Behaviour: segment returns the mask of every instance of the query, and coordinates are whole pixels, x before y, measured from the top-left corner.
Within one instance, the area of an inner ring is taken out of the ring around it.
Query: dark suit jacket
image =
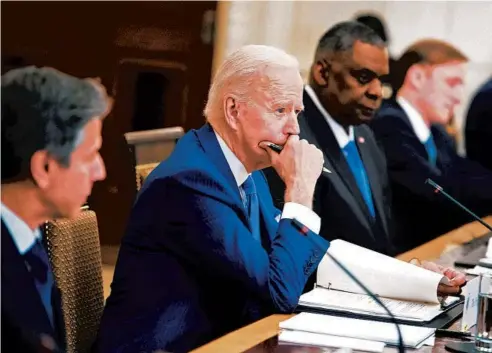
[[[149,176],[140,192],[131,214],[128,227],[121,246],[110,295],[103,316],[96,348],[96,352],[136,352],[163,349],[174,352],[188,351],[224,334],[275,312],[291,312],[296,306],[307,279],[317,266],[328,247],[328,242],[310,231],[305,234],[300,231],[301,225],[289,219],[274,220],[281,213],[273,205],[266,181],[261,171],[252,173],[256,186],[260,209],[262,243],[253,239],[238,187],[211,127],[207,124],[199,130],[192,130],[181,138],[170,157],[159,165]]]
[[[348,164],[330,127],[307,93],[305,91],[303,99],[305,110],[299,115],[300,137],[315,145],[323,151],[326,168],[330,170],[331,174],[322,173],[317,183],[314,198],[314,210],[322,218],[320,235],[329,240],[340,239],[383,253],[392,255],[394,251],[392,247],[390,237],[391,221],[389,209],[390,199],[385,162],[384,157],[377,145],[370,129],[366,126],[359,126],[354,128],[355,140],[367,173],[373,196],[374,205],[377,219],[373,220]],[[269,168],[264,171],[277,207],[283,205],[285,185],[273,168]],[[308,286],[314,281],[309,281]]]
[[[467,157],[478,162],[490,170],[492,170],[492,77],[479,90],[473,99],[469,108],[466,120],[465,133],[465,138]]]
[[[492,173],[475,162],[458,156],[451,144],[449,135],[439,126],[432,126],[431,131],[437,150],[437,163],[434,167],[428,160],[428,156],[424,146],[417,137],[406,114],[396,101],[389,101],[384,103],[370,124],[379,142],[383,147],[386,155],[393,196],[393,207],[396,229],[396,240],[401,250],[408,250],[428,241],[467,222],[472,221],[470,217],[441,195],[435,193],[431,187],[424,182],[429,177],[439,184],[451,195],[482,216],[492,212]]]
[[[65,339],[63,318],[61,308],[61,299],[59,291],[55,286],[52,296],[52,305],[54,312],[55,329],[52,327],[36,288],[34,280],[28,271],[24,261],[11,237],[11,233],[2,220],[1,244],[2,264],[1,294],[2,306],[2,337],[1,342],[2,352],[21,352],[25,353],[36,352],[61,352],[65,347]],[[53,349],[49,349],[53,342],[57,346]]]

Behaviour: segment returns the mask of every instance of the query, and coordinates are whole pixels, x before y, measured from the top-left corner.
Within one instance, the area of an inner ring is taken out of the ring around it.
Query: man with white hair
[[[145,352],[161,349],[177,352],[188,351],[211,340],[275,312],[292,312],[306,283],[330,244],[318,235],[321,220],[312,210],[314,187],[324,165],[321,151],[299,138],[298,114],[303,108],[302,98],[303,84],[296,59],[277,48],[253,45],[243,47],[230,55],[219,69],[210,90],[205,115],[208,121],[202,128],[188,132],[178,143],[173,153],[150,174],[136,200],[121,247],[112,286],[112,292],[107,302],[96,347],[97,352]],[[282,212],[274,207],[265,177],[259,170],[272,165],[286,183],[285,204]],[[285,146],[279,155],[267,148],[269,142]]]

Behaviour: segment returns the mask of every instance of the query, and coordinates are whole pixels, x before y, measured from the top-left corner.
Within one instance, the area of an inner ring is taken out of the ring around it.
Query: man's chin
[[[357,118],[356,119],[352,125],[358,126],[357,125],[367,124],[371,122],[374,116],[374,114],[368,115],[361,114],[357,114]]]

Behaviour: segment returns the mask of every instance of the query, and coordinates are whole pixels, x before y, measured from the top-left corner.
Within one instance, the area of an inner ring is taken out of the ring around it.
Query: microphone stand
[[[477,215],[462,204],[453,197],[443,190],[443,188],[431,179],[429,178],[424,182],[434,188],[435,193],[439,193],[445,196],[449,200],[466,212],[485,227],[492,232],[492,227],[486,223],[479,217]],[[462,352],[469,353],[476,352],[475,348],[475,344],[474,340],[471,342],[451,342],[446,344],[445,347],[448,350],[452,352]]]
[[[444,191],[442,187],[436,183],[431,179],[428,178],[425,182],[425,183],[430,185],[434,188],[435,192],[436,193],[440,193],[470,215],[476,220],[479,222],[490,231],[492,232],[492,227],[486,223],[479,217],[474,213],[458,201],[453,197]]]

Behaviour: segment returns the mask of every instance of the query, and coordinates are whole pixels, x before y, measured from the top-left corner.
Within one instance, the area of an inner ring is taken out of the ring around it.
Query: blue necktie
[[[356,145],[354,141],[350,141],[343,149],[344,154],[361,193],[372,217],[375,218],[375,212],[372,195],[366,171],[360,156]]]
[[[53,311],[51,301],[54,282],[53,275],[50,266],[48,257],[44,248],[40,241],[37,239],[32,247],[24,254],[24,258],[27,268],[34,278],[35,284],[52,326],[54,329]]]
[[[424,146],[427,152],[428,156],[428,161],[434,166],[436,165],[437,157],[437,149],[434,142],[432,135],[432,133],[426,141],[425,140]]]
[[[253,238],[260,242],[259,216],[259,204],[255,186],[254,181],[251,174],[241,186],[244,193],[243,203],[248,215],[252,231]]]

